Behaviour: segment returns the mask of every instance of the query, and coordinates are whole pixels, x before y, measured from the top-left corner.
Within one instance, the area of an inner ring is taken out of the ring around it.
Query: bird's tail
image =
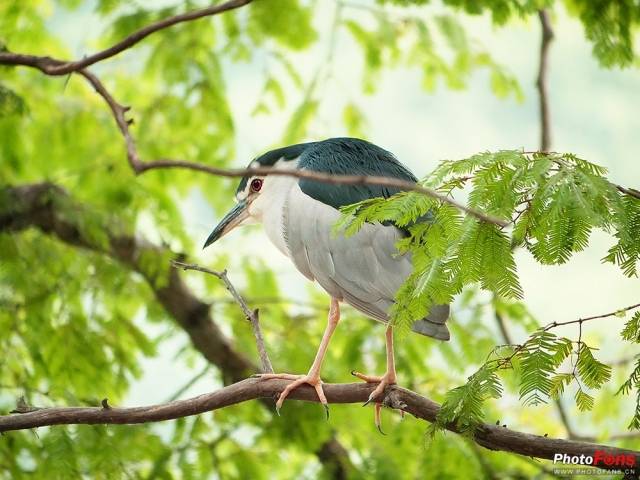
[[[440,340],[447,341],[450,339],[450,333],[445,323],[449,317],[450,310],[449,305],[437,305],[432,307],[429,315],[425,318],[417,321],[413,324],[412,329],[414,332]]]

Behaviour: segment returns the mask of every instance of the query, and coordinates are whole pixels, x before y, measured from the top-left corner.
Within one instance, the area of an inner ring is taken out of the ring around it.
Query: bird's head
[[[278,188],[277,176],[247,176],[242,178],[237,188],[235,196],[236,204],[222,219],[207,238],[203,248],[207,247],[237,227],[250,224],[261,223],[263,210],[269,206],[270,199]],[[249,164],[249,168],[262,167],[271,167],[287,169],[296,167],[298,156],[311,144],[307,143],[294,145],[270,151],[256,158]]]

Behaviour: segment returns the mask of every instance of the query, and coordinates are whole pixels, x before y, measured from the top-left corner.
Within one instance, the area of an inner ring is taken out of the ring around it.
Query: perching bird
[[[399,189],[379,186],[320,183],[311,179],[279,175],[243,177],[236,191],[237,204],[221,221],[206,240],[205,248],[238,226],[261,222],[270,241],[293,262],[297,269],[310,280],[317,281],[331,297],[327,326],[314,361],[307,375],[263,374],[262,378],[284,378],[292,381],[281,393],[275,407],[279,410],[284,400],[292,390],[305,383],[314,386],[321,403],[328,409],[320,377],[321,366],[331,337],[340,319],[339,302],[345,302],[371,318],[385,323],[389,321],[388,313],[397,291],[412,271],[410,254],[399,255],[395,243],[407,233],[393,225],[367,223],[355,235],[348,237],[335,233],[333,226],[341,215],[338,208],[371,198],[388,197],[398,193]],[[353,138],[334,138],[327,140],[294,145],[267,152],[250,163],[249,167],[272,167],[280,169],[303,169],[339,175],[375,175],[417,182],[416,177],[389,152],[371,143]],[[412,331],[441,340],[449,340],[449,332],[445,324],[449,314],[449,306],[433,306],[428,317],[415,322]],[[386,330],[387,370],[383,376],[377,377],[354,373],[359,379],[378,384],[367,403],[377,398],[387,386],[396,383],[392,328],[389,324]],[[380,428],[380,404],[376,402],[376,425]]]

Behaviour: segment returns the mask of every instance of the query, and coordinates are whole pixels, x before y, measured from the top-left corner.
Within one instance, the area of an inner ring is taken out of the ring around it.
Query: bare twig
[[[616,360],[609,362],[609,366],[616,367],[628,365],[630,363],[635,362],[639,357],[638,353],[637,355],[632,355],[620,358]]]
[[[85,70],[77,72],[84,76],[106,102],[111,110],[115,120],[125,140],[129,164],[136,174],[141,174],[147,171],[157,169],[170,169],[174,168],[194,170],[216,176],[229,177],[241,177],[257,175],[279,175],[310,179],[329,184],[370,185],[393,187],[408,191],[412,191],[423,194],[442,202],[447,203],[483,221],[503,227],[507,226],[509,222],[466,206],[451,197],[412,182],[389,177],[361,175],[338,175],[308,170],[279,169],[271,167],[260,167],[237,169],[226,169],[189,161],[170,159],[162,159],[144,162],[140,159],[133,136],[130,134],[129,123],[125,115],[129,108],[119,104],[108,91],[96,76]]]
[[[580,318],[568,321],[560,322],[552,322],[544,326],[542,329],[546,331],[556,327],[566,325],[578,323],[581,324],[586,321],[605,318],[609,317],[616,316],[621,313],[640,308],[640,303],[632,305],[620,309],[616,311],[606,313],[592,316],[588,317]]]
[[[636,189],[628,188],[624,187],[620,185],[615,185],[618,191],[619,191],[635,198],[640,199],[640,191]]]
[[[184,13],[166,18],[146,26],[129,35],[117,43],[106,49],[76,61],[67,61],[55,59],[48,56],[39,56],[6,52],[0,52],[0,64],[11,65],[23,65],[39,69],[47,75],[58,76],[80,71],[89,66],[114,56],[132,47],[143,39],[156,32],[181,23],[195,20],[205,17],[212,16],[247,5],[253,0],[231,0],[222,4],[210,6],[205,8]]]
[[[558,398],[554,400],[554,404],[559,417],[567,433],[568,439],[584,439],[581,435],[577,434],[573,428],[570,420],[563,403],[562,402],[562,398]]]
[[[237,290],[229,279],[226,270],[221,272],[212,270],[195,264],[189,264],[177,261],[171,261],[172,265],[183,270],[195,270],[215,276],[223,282],[225,286],[242,310],[245,316],[251,324],[262,366],[262,373],[273,373],[274,371],[265,347],[264,339],[261,330],[259,322],[259,309],[251,310],[244,299]]]
[[[621,312],[626,312],[640,307],[640,304],[635,304],[616,311],[598,315],[561,322],[553,322],[549,323],[542,328],[543,331],[547,331],[560,326],[578,323],[580,327],[579,334],[579,338],[577,342],[579,347],[581,342],[582,332],[582,324],[586,321],[605,318],[615,316]],[[509,346],[513,347],[513,351],[508,356],[495,359],[498,363],[499,366],[504,367],[511,364],[512,359],[526,347],[528,340],[521,344],[514,344],[510,343],[502,346]],[[491,355],[497,351],[498,346],[491,351],[489,355]]]
[[[541,151],[545,152],[549,150],[551,146],[551,139],[550,116],[547,87],[546,82],[548,59],[548,52],[550,43],[553,39],[554,35],[550,22],[548,13],[544,8],[538,12],[542,30],[539,61],[539,69],[536,83],[539,93],[539,104],[541,128]]]
[[[188,399],[145,407],[122,408],[76,407],[47,408],[28,413],[0,416],[0,432],[33,428],[52,425],[87,424],[136,424],[174,419],[215,410],[257,398],[271,398],[286,387],[290,381],[277,379],[268,380],[249,378],[216,391]],[[609,446],[577,441],[557,439],[515,431],[502,426],[483,424],[474,433],[473,438],[476,443],[488,449],[506,451],[533,457],[548,459],[559,453],[572,456],[593,455],[596,450],[602,450],[611,455],[632,455],[637,459],[640,452]],[[431,422],[435,421],[440,408],[439,404],[412,391],[396,386],[386,388],[384,402],[388,406],[403,405],[404,410],[418,418]],[[326,384],[322,387],[329,403],[360,403],[365,401],[376,385],[364,383]],[[314,388],[305,385],[291,392],[289,399],[319,402]],[[448,431],[459,432],[454,423],[447,425]],[[606,470],[616,466],[601,465]]]

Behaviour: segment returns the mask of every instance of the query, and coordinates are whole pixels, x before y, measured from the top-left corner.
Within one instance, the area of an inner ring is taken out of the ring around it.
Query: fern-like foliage
[[[402,192],[388,199],[374,199],[343,208],[344,215],[336,228],[348,235],[354,233],[366,222],[393,223],[406,230],[409,235],[399,243],[400,252],[412,254],[414,272],[397,294],[395,307],[391,313],[393,323],[406,331],[415,320],[424,317],[433,305],[449,302],[468,285],[476,284],[505,298],[520,298],[522,292],[512,251],[514,246],[522,245],[542,264],[561,264],[567,262],[573,254],[586,248],[592,231],[598,228],[610,233],[618,240],[603,259],[619,265],[627,276],[637,275],[640,256],[640,200],[621,192],[605,178],[606,169],[570,154],[501,151],[481,153],[462,160],[445,160],[423,181],[424,185],[447,194],[465,188],[469,190],[469,206],[509,221],[509,227],[501,227],[463,215],[456,208],[415,192]]]
[[[414,192],[402,192],[388,199],[373,199],[343,208],[344,215],[335,230],[351,235],[367,222],[393,223],[408,233],[398,244],[400,254],[411,254],[414,270],[396,295],[396,301],[390,312],[392,323],[401,331],[407,331],[414,321],[427,315],[432,306],[451,302],[466,287],[479,286],[507,302],[520,298],[523,293],[513,255],[514,247],[525,247],[541,265],[565,264],[575,253],[586,249],[593,230],[600,229],[612,235],[616,242],[602,260],[618,265],[626,276],[638,276],[640,260],[640,200],[607,180],[606,169],[571,154],[500,151],[481,153],[462,160],[445,160],[423,181],[423,185],[448,195],[464,189],[468,194],[468,206],[505,220],[509,226],[502,227],[464,215],[454,206]],[[525,405],[542,403],[562,395],[568,385],[576,384],[575,401],[580,410],[593,408],[594,399],[589,390],[598,389],[611,378],[611,368],[594,357],[592,348],[583,342],[557,336],[546,328],[539,328],[521,345],[513,346],[510,356],[491,358],[463,385],[447,393],[434,431],[452,421],[461,432],[472,430],[482,419],[482,401],[500,396],[502,389],[497,374],[498,369],[516,367],[520,375],[519,395]],[[640,338],[640,313],[625,326],[623,338],[637,343]],[[621,391],[625,393],[640,386],[640,369],[636,369]],[[640,426],[640,393],[638,407],[631,426]],[[570,359],[570,371],[558,371]]]
[[[637,311],[632,317],[625,325],[621,333],[622,339],[635,343],[640,343],[640,311]]]
[[[615,206],[616,208],[614,220],[615,230],[615,235],[617,242],[609,251],[603,260],[607,262],[620,265],[624,273],[629,277],[638,276],[638,260],[640,256],[640,200],[630,196],[624,196]]]
[[[496,372],[498,367],[494,364],[486,363],[468,378],[468,382],[447,392],[445,399],[438,414],[435,422],[430,425],[428,432],[432,437],[438,431],[452,424],[460,433],[471,434],[482,422],[484,417],[483,410],[483,403],[490,398],[499,398],[503,391],[501,382]]]
[[[634,369],[629,377],[620,387],[617,394],[630,394],[635,388],[636,398],[636,404],[634,414],[627,428],[640,430],[640,358],[637,358],[634,367]],[[637,311],[626,324],[621,334],[623,339],[636,344],[640,343],[640,311]]]
[[[562,380],[559,386],[552,376],[560,365],[570,354],[572,350],[572,342],[565,338],[560,338],[551,332],[540,329],[532,334],[525,344],[516,353],[520,361],[519,363],[521,371],[520,396],[525,405],[529,404],[533,405],[546,402],[547,398],[563,387]]]

